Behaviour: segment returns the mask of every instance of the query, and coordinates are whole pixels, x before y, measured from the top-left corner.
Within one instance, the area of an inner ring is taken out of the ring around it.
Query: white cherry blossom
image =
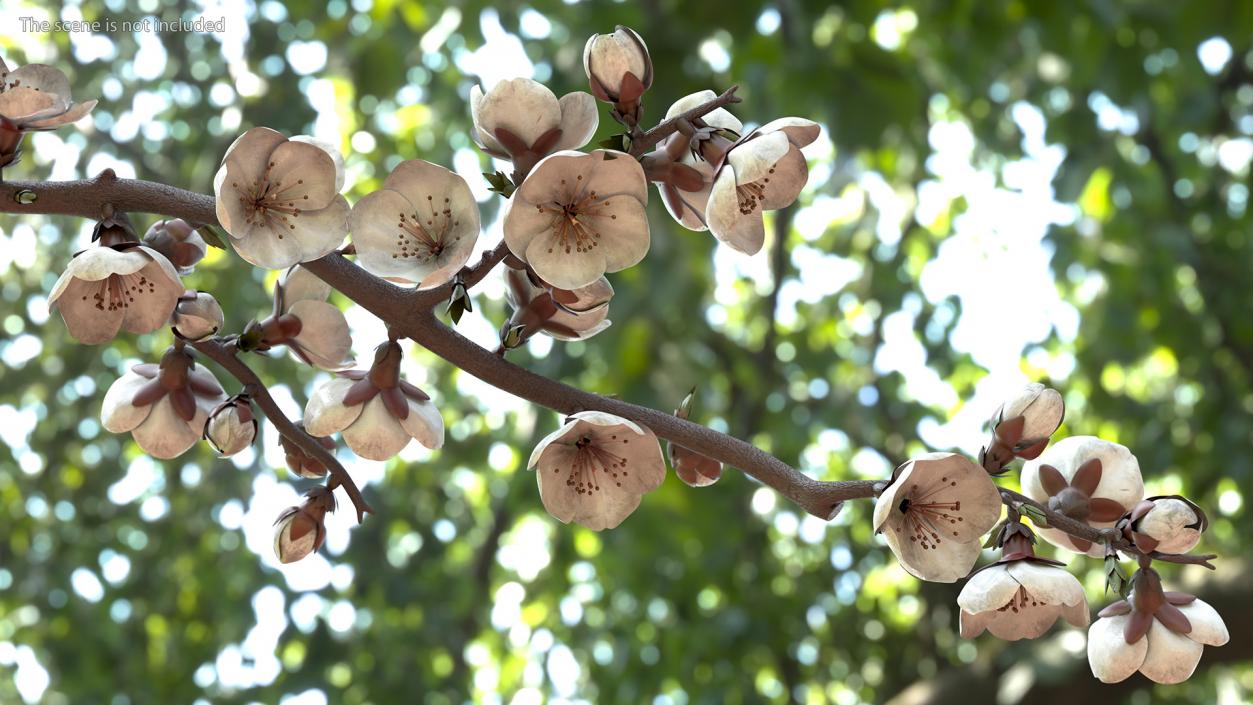
[[[209,371],[194,362],[188,352],[171,348],[164,356],[160,365],[151,364],[137,365],[111,385],[104,398],[101,415],[103,427],[113,433],[131,433],[134,440],[148,454],[161,459],[173,458],[187,452],[202,436],[209,413],[226,398],[221,386]]]
[[[545,156],[557,151],[578,149],[587,144],[596,130],[599,118],[595,99],[586,92],[572,92],[559,99],[545,86],[526,77],[500,81],[486,93],[477,85],[472,87],[470,97],[472,118],[477,142],[490,155],[525,165],[527,170]]]
[[[134,243],[99,245],[79,252],[70,262],[49,295],[49,305],[60,312],[72,337],[86,344],[99,344],[113,339],[120,330],[136,334],[150,333],[165,326],[185,290],[177,271],[166,258],[154,250]]]

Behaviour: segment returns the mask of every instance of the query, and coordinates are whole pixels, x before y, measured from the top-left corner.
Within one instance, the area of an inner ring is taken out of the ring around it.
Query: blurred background
[[[812,180],[797,205],[769,217],[766,250],[745,258],[673,223],[653,197],[653,246],[643,264],[614,276],[613,327],[585,344],[534,342],[512,360],[584,388],[668,410],[699,383],[697,420],[751,441],[821,479],[880,478],[912,454],[935,448],[977,453],[987,416],[1025,381],[1040,380],[1064,390],[1069,413],[1061,434],[1097,434],[1137,453],[1152,494],[1183,492],[1208,509],[1214,524],[1200,548],[1221,553],[1220,571],[1164,566],[1167,585],[1197,592],[1224,614],[1232,642],[1206,651],[1197,674],[1184,685],[1158,688],[1141,677],[1104,687],[1089,675],[1083,631],[1060,627],[1034,643],[958,638],[955,586],[922,583],[906,575],[870,528],[870,502],[855,503],[827,525],[731,470],[716,486],[694,491],[671,477],[620,529],[601,534],[559,524],[544,513],[525,461],[534,443],[558,424],[556,415],[509,398],[415,348],[405,372],[435,396],[450,431],[442,452],[412,448],[387,465],[342,456],[379,512],[359,528],[341,511],[320,556],[283,568],[272,557],[270,523],[303,489],[286,474],[272,429],[243,457],[216,460],[204,446],[174,462],[154,462],[97,422],[102,393],[130,363],[157,359],[167,333],[81,347],[48,310],[45,297],[70,254],[86,245],[91,224],[77,219],[0,215],[0,702],[64,704],[653,703],[1243,703],[1253,681],[1253,634],[1244,501],[1253,471],[1253,249],[1249,229],[1249,166],[1253,153],[1253,4],[1086,1],[623,2],[418,3],[395,0],[6,2],[0,12],[0,55],[12,65],[43,61],[65,69],[79,98],[101,102],[81,128],[35,135],[10,179],[73,179],[105,169],[209,193],[219,158],[236,135],[255,124],[332,140],[347,153],[349,200],[373,190],[400,159],[425,158],[462,172],[483,204],[486,248],[499,240],[498,206],[479,173],[491,166],[469,140],[469,87],[522,74],[564,92],[586,89],[580,54],[587,35],[627,23],[647,38],[658,72],[644,112],[654,122],[677,97],[738,82],[746,124],[792,114],[821,121],[824,135],[809,151]],[[187,283],[219,293],[234,331],[267,309],[271,277],[218,250]],[[125,21],[203,17],[225,20],[225,32],[22,32],[20,19]],[[319,375],[278,356],[255,363],[294,416]],[[500,279],[488,278],[458,329],[487,346],[505,315]],[[1100,563],[1067,555],[1097,609],[1105,603]],[[343,299],[365,358],[385,332]],[[604,116],[597,140],[615,132]]]

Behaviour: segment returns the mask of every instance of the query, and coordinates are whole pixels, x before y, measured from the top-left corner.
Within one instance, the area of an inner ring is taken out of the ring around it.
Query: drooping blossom
[[[99,344],[111,340],[122,330],[136,334],[150,333],[166,325],[185,289],[175,268],[163,255],[138,243],[123,216],[119,214],[98,222],[93,237],[96,245],[75,254],[49,294],[49,305],[60,312],[72,337],[86,344]]]
[[[110,386],[103,401],[101,415],[103,427],[113,433],[131,433],[134,440],[147,454],[160,459],[174,458],[186,452],[202,437],[209,414],[226,397],[223,389],[210,372],[195,362],[190,352],[176,346],[168,349],[159,364],[142,364],[134,367]]]
[[[585,46],[583,56],[584,69],[589,81],[592,95],[602,101],[612,103],[618,119],[630,127],[638,124],[641,95],[651,86],[653,79],[653,64],[644,40],[630,28],[618,24],[613,34],[592,34]]]
[[[1204,646],[1221,646],[1229,640],[1228,630],[1220,615],[1208,604],[1187,593],[1163,591],[1160,578],[1151,568],[1142,568],[1133,576],[1130,597],[1103,608],[1089,630],[1087,649],[1089,664],[1094,675],[1104,683],[1123,681],[1138,671],[1151,680],[1163,684],[1175,684],[1185,681],[1192,675],[1202,655]]]
[[[642,496],[658,487],[665,478],[666,468],[656,436],[650,430],[624,418],[598,411],[585,411],[571,415],[561,428],[544,438],[535,448],[527,465],[536,471],[541,501],[551,515],[564,523],[574,522],[594,531],[615,528],[639,506]]]
[[[206,255],[208,246],[203,237],[187,222],[180,219],[168,219],[159,221],[150,226],[143,238],[143,244],[163,254],[178,270],[183,275],[189,274]]]
[[[224,326],[224,314],[215,297],[206,292],[188,291],[179,298],[172,316],[171,324],[176,333],[186,339],[196,341],[205,339],[217,333]]]
[[[679,479],[690,487],[704,487],[714,484],[721,476],[723,468],[721,462],[669,441],[667,451],[670,463]],[[675,411],[675,416],[682,419],[689,418],[697,389],[693,388]]]
[[[0,57],[0,167],[15,163],[20,155],[20,145],[24,132],[50,130],[82,119],[96,106],[96,99],[77,104],[72,101],[69,80],[59,68],[41,64],[28,64],[12,70]]]
[[[326,302],[332,288],[303,267],[296,265],[285,272],[275,287],[273,314],[263,321],[250,324],[244,334],[244,344],[248,349],[264,351],[279,345],[286,345],[294,358],[308,365],[331,371],[350,369],[355,363],[351,355],[351,332],[343,312],[338,307]]]
[[[716,165],[725,153],[739,139],[744,127],[734,115],[724,108],[719,107],[694,120],[690,131],[679,131],[666,138],[655,151],[643,158],[648,179],[656,184],[665,206],[675,220],[689,230],[700,231],[707,230],[706,211],[716,171]],[[666,114],[665,119],[673,119],[718,97],[712,90],[704,90],[684,97],[672,104]]]
[[[371,370],[351,370],[343,372],[317,388],[309,400],[304,413],[304,426],[313,436],[327,436],[333,433],[340,433],[345,443],[359,456],[373,460],[386,460],[395,456],[413,439],[431,450],[443,446],[444,427],[441,415],[423,391],[400,378],[401,347],[393,341],[378,346]]]
[[[421,289],[429,289],[451,280],[470,257],[479,233],[480,222],[477,204],[464,179],[447,169],[421,160],[409,160],[400,163],[385,180],[382,188],[366,196],[353,206],[350,221],[353,241],[356,247],[358,263],[368,271],[381,277],[416,282]]]
[[[969,638],[979,635],[985,630],[1004,640],[1034,639],[1044,634],[1061,617],[1075,627],[1087,627],[1090,618],[1082,584],[1057,561],[1037,557],[1032,547],[1035,538],[1022,523],[1006,523],[999,540],[1003,553],[999,561],[976,570],[964,585],[959,597],[961,636]]]
[[[229,235],[231,244],[243,259],[259,267],[279,270],[322,257],[338,248],[347,234],[349,210],[348,202],[339,193],[344,178],[342,156],[330,146],[311,138],[299,137],[288,139],[270,128],[258,127],[247,131],[229,147],[214,181],[218,220]]]
[[[608,310],[614,291],[607,279],[602,277],[588,285],[571,290],[560,289],[547,284],[525,268],[520,269],[506,268],[507,291],[506,296],[513,313],[502,327],[501,343],[507,349],[519,347],[536,334],[542,333],[559,340],[580,340],[589,338],[609,327]]]
[[[885,536],[889,547],[907,572],[921,579],[936,582],[953,582],[969,574],[981,551],[981,538],[998,520],[1002,505],[999,491],[985,471],[963,456],[951,453],[929,453],[906,462],[895,470],[890,483],[875,502],[874,529]]]
[[[250,398],[245,394],[237,394],[218,405],[210,412],[204,431],[204,437],[222,457],[227,457],[237,454],[252,444],[257,435],[258,423],[252,411]]]
[[[624,152],[598,150],[591,153],[559,152],[542,160],[507,203],[503,221],[504,237],[511,252],[531,267],[538,276],[554,286],[564,289],[575,289],[591,284],[608,272],[616,272],[639,263],[649,249],[650,237],[645,207],[647,202],[647,183],[639,163]]]
[[[317,486],[305,493],[305,500],[300,506],[290,507],[281,514],[275,522],[276,527],[274,548],[276,556],[284,564],[296,562],[319,550],[326,537],[325,517],[328,512],[335,512],[336,502],[332,491],[325,486]]]
[[[470,100],[475,139],[485,152],[495,157],[512,161],[520,176],[528,173],[535,164],[548,155],[563,150],[574,150],[586,145],[596,131],[599,119],[595,99],[586,92],[572,92],[559,99],[545,86],[526,77],[500,81],[486,93],[477,85],[471,88]]]
[[[993,416],[989,424],[992,430],[992,441],[980,454],[980,463],[989,473],[999,473],[1016,457],[1032,460],[1040,455],[1063,420],[1065,411],[1064,402],[1059,392],[1038,383],[1032,383],[1023,388],[1016,396],[1002,405]]]
[[[1125,446],[1090,436],[1072,436],[1058,441],[1037,458],[1026,463],[1021,472],[1023,494],[1055,511],[1099,529],[1111,527],[1142,499],[1144,488],[1137,459]],[[1056,546],[1096,557],[1104,556],[1104,546],[1075,537],[1054,528],[1040,528],[1039,535]]]
[[[1181,495],[1149,497],[1137,504],[1118,524],[1125,537],[1143,552],[1156,551],[1169,554],[1183,554],[1195,547],[1208,526],[1208,518],[1199,506]]]

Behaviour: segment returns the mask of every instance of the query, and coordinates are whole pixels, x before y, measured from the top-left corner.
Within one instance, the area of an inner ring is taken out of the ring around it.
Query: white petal
[[[572,483],[571,468],[577,451],[571,446],[556,444],[548,446],[537,464],[537,478],[542,502],[549,513],[562,522],[574,522],[594,531],[615,528],[639,506],[642,495],[594,478],[576,477]],[[589,490],[587,483],[588,479],[595,483]]]
[[[324,302],[328,299],[332,291],[332,287],[303,266],[296,265],[285,271],[280,281],[283,290],[285,309],[286,313],[295,302],[306,300]]]
[[[152,258],[144,251],[148,248],[135,247],[120,251],[110,247],[90,247],[71,259],[65,273],[86,281],[99,281],[114,275],[128,275],[138,272],[152,262]]]
[[[783,132],[775,132],[751,139],[732,148],[727,155],[727,161],[734,169],[737,181],[741,185],[756,182],[770,175],[770,170],[793,148]]]
[[[351,354],[352,341],[349,327],[343,312],[333,305],[319,301],[302,300],[289,307],[289,313],[298,317],[302,324],[301,332],[295,337],[295,342],[308,357],[314,366],[333,371],[348,369],[354,364]]]
[[[0,114],[5,116],[14,121],[21,123],[25,119],[65,104],[58,96],[41,92],[30,88],[20,87],[7,90],[0,94]]]
[[[572,92],[563,96],[559,101],[561,112],[560,127],[563,133],[553,150],[579,149],[590,141],[598,126],[598,111],[596,101],[591,95],[585,92]]]
[[[820,127],[816,122],[798,117],[785,117],[774,120],[763,125],[756,131],[763,133],[782,132],[795,147],[804,147],[816,140],[820,132]]]
[[[1011,608],[999,613],[988,622],[987,630],[998,638],[1008,641],[1038,638],[1048,631],[1057,620],[1062,609],[1059,605],[1028,604],[1018,607],[1016,612]]]
[[[151,405],[136,407],[131,402],[135,393],[151,380],[132,372],[127,372],[109,387],[102,402],[101,418],[103,427],[112,433],[122,433],[131,431],[146,419],[152,409]]]
[[[429,401],[419,401],[406,398],[409,408],[408,418],[399,421],[401,425],[407,434],[429,449],[437,449],[443,446],[445,430],[441,414],[434,404]]]
[[[535,469],[538,463],[540,458],[549,446],[562,440],[578,426],[578,420],[571,420],[566,422],[559,428],[546,436],[535,447],[528,461],[527,469]]]
[[[1124,615],[1097,619],[1089,629],[1087,647],[1088,659],[1093,675],[1106,684],[1123,681],[1137,671],[1143,663],[1148,650],[1148,637],[1142,638],[1134,644],[1128,644],[1124,637],[1124,630],[1130,615]]]
[[[666,119],[669,119],[717,98],[718,96],[714,91],[706,89],[689,95],[682,98],[672,104],[666,114]],[[705,123],[713,127],[727,129],[740,134],[743,130],[743,124],[724,108],[719,107],[702,117]]]
[[[539,83],[527,78],[518,78],[499,82],[484,97],[475,110],[472,103],[472,111],[478,114],[476,121],[488,133],[494,136],[496,129],[503,128],[508,130],[530,146],[541,136],[560,124],[562,113],[560,104],[551,90]]]
[[[1192,640],[1204,645],[1215,646],[1221,646],[1229,642],[1229,632],[1222,618],[1212,606],[1202,600],[1198,599],[1186,605],[1178,606],[1191,623],[1192,629],[1188,636]]]
[[[9,73],[4,82],[8,87],[19,86],[48,94],[64,102],[68,100],[71,95],[71,88],[67,77],[60,69],[44,64],[26,64]]]
[[[324,151],[331,159],[335,167],[335,172],[336,176],[334,189],[337,194],[342,190],[345,179],[345,161],[341,152],[333,145],[329,142],[307,135],[292,136],[291,141],[305,143],[313,145]]]
[[[758,183],[763,187],[762,210],[776,210],[794,203],[808,181],[808,166],[802,153],[794,145],[774,166],[771,171]]]
[[[122,279],[120,285],[125,287],[127,297],[121,323],[122,329],[135,334],[144,334],[152,332],[167,325],[180,296],[186,291],[177,274],[162,268],[161,263],[169,264],[162,255],[155,254],[162,259],[152,261],[141,271]]]
[[[997,610],[1008,602],[1018,591],[1020,584],[1010,574],[1005,565],[1001,564],[981,570],[970,577],[963,587],[958,597],[957,601],[962,610],[974,613]]]
[[[1024,494],[1040,502],[1047,502],[1048,497],[1039,480],[1039,466],[1048,465],[1055,467],[1068,482],[1072,479],[1082,464],[1095,457],[1102,461],[1102,477],[1093,496],[1111,499],[1130,509],[1143,498],[1143,483],[1137,459],[1125,446],[1090,436],[1071,436],[1055,442],[1037,458],[1024,464],[1020,480]],[[1112,522],[1090,522],[1099,528],[1112,526]]]
[[[349,426],[340,433],[344,441],[359,457],[372,460],[385,461],[394,457],[410,442],[411,437],[396,418],[391,415],[380,396],[376,396],[365,404],[360,416]]]
[[[652,435],[651,432],[628,419],[610,413],[592,410],[576,412],[568,418],[603,428],[613,428],[622,426],[633,433],[642,436]]]
[[[270,269],[285,269],[295,264],[315,260],[335,250],[344,241],[348,228],[349,206],[343,196],[336,196],[328,207],[315,211],[300,211],[298,216],[290,218],[271,227],[254,227],[244,236],[231,241],[240,256],[255,266]]]
[[[1200,660],[1204,647],[1186,636],[1174,633],[1154,618],[1147,635],[1141,641],[1147,641],[1147,652],[1143,662],[1139,669],[1142,674],[1155,682],[1163,684],[1176,684],[1187,680],[1193,673]]]
[[[147,453],[158,459],[170,459],[180,456],[192,447],[202,436],[205,419],[199,408],[191,423],[184,421],[175,411],[168,396],[155,403],[151,412],[143,422],[132,430],[132,435],[136,443]]]
[[[343,400],[349,389],[355,382],[349,378],[335,377],[316,388],[306,404],[303,420],[307,432],[314,436],[323,437],[342,431],[350,425],[361,415],[364,405],[344,406]]]
[[[765,230],[759,205],[746,213],[742,212],[736,188],[736,177],[734,171],[727,164],[720,171],[712,186],[705,214],[710,232],[721,241],[737,251],[751,255],[760,251],[764,243]]]
[[[911,541],[908,529],[900,522],[888,521],[883,534],[892,550],[905,570],[916,577],[927,581],[948,583],[955,582],[969,574],[981,552],[981,543],[977,541],[962,542],[941,538],[936,547],[923,549],[916,541]]]
[[[1025,588],[1030,596],[1040,602],[1056,605],[1071,605],[1086,601],[1082,585],[1075,577],[1064,568],[1038,564],[1031,561],[1023,560],[1010,562],[1008,573]]]
[[[53,305],[60,313],[71,336],[80,342],[91,345],[100,344],[113,339],[120,329],[125,310],[121,308],[111,308],[98,303],[95,297],[105,295],[102,282],[90,282],[69,276],[66,285],[61,290]]]
[[[606,273],[607,266],[604,248],[595,247],[588,251],[581,252],[571,249],[568,252],[558,239],[555,231],[550,231],[538,237],[534,238],[524,252],[523,259],[530,265],[537,275],[557,287],[566,289],[584,286],[594,281]]]
[[[1173,498],[1162,498],[1154,501],[1154,507],[1137,522],[1136,527],[1139,531],[1152,537],[1160,542],[1155,550],[1165,553],[1181,554],[1190,551],[1200,541],[1200,531],[1189,526],[1197,523],[1198,518],[1194,510],[1184,501]]]

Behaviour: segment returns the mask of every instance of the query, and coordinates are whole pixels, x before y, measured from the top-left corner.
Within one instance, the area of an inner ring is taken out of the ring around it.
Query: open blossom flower
[[[1111,527],[1143,498],[1143,483],[1137,459],[1125,446],[1090,436],[1072,436],[1057,442],[1037,458],[1026,463],[1021,472],[1021,485],[1025,495],[1071,518],[1099,529]],[[1075,537],[1053,528],[1041,528],[1039,535],[1056,546],[1097,557],[1104,556],[1104,546]]]
[[[800,148],[812,143],[819,134],[818,124],[799,118],[781,118],[760,127],[729,148],[714,178],[705,214],[710,233],[734,249],[749,255],[761,250],[765,236],[763,212],[783,208],[796,200],[808,180],[808,167]]]
[[[503,225],[505,241],[513,254],[531,266],[537,275],[552,285],[564,289],[575,289],[591,284],[607,272],[616,272],[638,263],[649,250],[650,236],[645,207],[647,202],[647,183],[639,163],[624,152],[598,150],[591,153],[560,152],[542,160],[507,202]]]
[[[551,515],[564,523],[574,522],[594,531],[615,528],[639,506],[642,496],[658,487],[665,478],[666,468],[656,436],[651,431],[627,419],[598,411],[585,411],[570,415],[562,427],[542,440],[531,454],[528,467],[535,469],[542,503]]]
[[[196,265],[206,256],[208,245],[200,234],[186,222],[180,219],[169,219],[156,222],[150,227],[143,237],[143,244],[163,254],[178,270],[180,274],[185,275],[191,273]]]
[[[273,315],[260,322],[251,323],[243,336],[249,349],[265,351],[277,345],[286,345],[294,358],[308,365],[332,371],[345,370],[356,364],[351,355],[351,332],[343,312],[326,301],[331,291],[331,287],[303,267],[296,265],[285,272],[275,287]]]
[[[1156,683],[1171,684],[1183,682],[1191,676],[1199,662],[1204,646],[1221,646],[1229,640],[1228,630],[1220,615],[1208,604],[1188,594],[1162,591],[1160,578],[1153,569],[1143,568],[1133,578],[1129,599],[1113,603],[1101,611],[1089,630],[1087,653],[1092,672],[1101,682],[1112,683],[1124,680],[1137,671]]]
[[[545,86],[526,77],[498,82],[486,95],[478,85],[472,87],[470,97],[472,118],[476,140],[487,154],[512,161],[524,173],[546,156],[557,151],[578,149],[588,143],[598,126],[598,114],[595,99],[588,93],[572,92],[559,99]]]
[[[1034,639],[1042,635],[1061,617],[1076,627],[1088,626],[1089,616],[1085,593],[1080,582],[1057,561],[1036,557],[1032,548],[1033,537],[1028,529],[1020,523],[1007,524],[1002,544],[1002,557],[998,562],[981,568],[971,575],[958,597],[961,636],[971,638],[986,630],[1004,640]]]
[[[671,215],[678,223],[693,231],[707,230],[706,211],[717,167],[708,158],[718,161],[726,150],[737,141],[743,130],[743,125],[731,112],[720,107],[697,119],[694,134],[675,133],[662,142],[654,156],[670,161],[673,165],[660,172],[656,167],[650,170],[649,178],[656,183],[664,204]],[[684,97],[672,104],[666,115],[666,119],[672,119],[718,97],[712,90],[704,90]],[[691,172],[674,168],[679,165],[694,171],[698,179],[693,181]]]
[[[1198,505],[1181,496],[1175,495],[1150,497],[1137,504],[1119,524],[1124,535],[1141,550],[1147,552],[1155,551],[1172,554],[1185,554],[1196,546],[1202,534],[1208,527],[1208,518]]]
[[[288,139],[270,128],[258,127],[246,132],[229,148],[214,181],[218,220],[230,236],[231,243],[242,258],[258,267],[280,269],[319,258],[335,250],[347,235],[349,208],[347,201],[338,192],[344,182],[342,156],[330,146],[312,139],[300,137]]]
[[[393,341],[379,345],[374,363],[369,371],[359,370],[346,371],[317,388],[306,406],[304,417],[305,429],[314,436],[325,436],[340,432],[345,443],[359,456],[373,460],[387,460],[397,455],[414,438],[426,448],[437,449],[443,445],[444,427],[441,415],[423,391],[400,378],[399,370],[402,354],[399,344]]]
[[[1002,505],[999,491],[985,471],[963,456],[950,453],[930,453],[908,461],[894,471],[891,482],[875,502],[874,529],[885,536],[889,546],[907,572],[921,579],[936,582],[953,582],[967,575],[981,552],[981,537],[991,529],[999,517]]]
[[[189,340],[202,340],[215,334],[224,326],[224,314],[215,297],[206,292],[187,291],[179,298],[172,317],[172,327],[177,334]]]
[[[72,102],[69,81],[60,69],[42,64],[27,64],[12,71],[0,57],[0,167],[13,163],[18,159],[21,140],[24,132],[50,130],[79,120],[91,112],[98,101],[92,100],[80,104]]]
[[[589,338],[609,327],[608,310],[614,291],[607,279],[602,277],[588,285],[571,290],[555,288],[538,279],[527,269],[506,268],[507,300],[514,312],[502,328],[502,341],[506,348],[519,347],[537,333],[543,333],[559,340],[580,340]]]
[[[419,288],[428,289],[450,281],[468,260],[478,237],[480,222],[477,204],[464,179],[447,169],[421,160],[409,160],[401,163],[389,174],[381,189],[368,195],[354,205],[350,220],[353,240],[360,265],[377,276],[420,283]]]
[[[148,454],[161,459],[175,458],[190,449],[202,436],[209,413],[226,398],[223,390],[211,373],[195,362],[188,351],[172,347],[166,351],[160,364],[137,365],[111,385],[104,398],[101,415],[103,427],[113,433],[130,432],[138,445]]]
[[[204,431],[204,437],[220,455],[226,457],[235,455],[251,445],[255,439],[258,425],[252,410],[250,398],[245,394],[239,394],[231,397],[217,406],[210,412]]]
[[[991,444],[980,452],[981,463],[989,473],[998,473],[1016,457],[1032,460],[1040,455],[1063,420],[1065,411],[1064,403],[1060,393],[1039,383],[1032,383],[1023,388],[1018,395],[1001,406],[990,421],[993,436]]]
[[[325,487],[315,487],[305,494],[306,499],[301,506],[288,508],[278,518],[275,523],[275,553],[279,560],[285,564],[298,561],[317,551],[326,539],[325,517],[328,512],[335,512],[336,504],[332,491]]]
[[[94,238],[99,244],[76,254],[55,284],[49,296],[49,305],[60,312],[72,337],[86,344],[99,344],[113,339],[121,329],[136,334],[150,333],[166,325],[185,289],[173,265],[161,254],[136,242],[124,222],[107,219],[98,224]]]

